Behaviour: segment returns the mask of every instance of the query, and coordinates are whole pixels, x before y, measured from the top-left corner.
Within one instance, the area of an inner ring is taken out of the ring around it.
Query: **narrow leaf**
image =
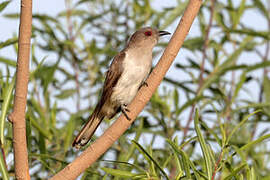
[[[169,180],[169,178],[165,172],[159,165],[147,152],[142,146],[135,141],[131,141],[136,145],[137,148],[144,156],[145,157],[149,160],[153,162],[155,165],[157,167],[167,180]]]
[[[211,161],[210,153],[205,141],[202,134],[200,129],[199,126],[199,113],[197,108],[195,114],[195,119],[194,124],[196,133],[198,137],[199,142],[203,153],[205,164],[206,169],[207,173],[208,180],[211,180],[212,172],[212,166],[213,168]]]

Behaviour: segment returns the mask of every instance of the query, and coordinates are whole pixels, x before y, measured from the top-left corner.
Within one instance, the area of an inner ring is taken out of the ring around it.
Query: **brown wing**
[[[77,136],[73,142],[72,146],[74,147],[74,146],[78,149],[86,144],[90,139],[103,119],[105,115],[102,113],[100,113],[101,109],[104,104],[110,97],[115,86],[123,71],[123,67],[122,64],[125,57],[125,52],[120,52],[113,60],[107,73],[106,76],[103,89],[102,95],[100,100],[94,111],[91,116],[90,116],[88,121],[84,126]]]
[[[123,51],[114,57],[114,58],[112,62],[108,71],[107,71],[105,80],[102,94],[100,102],[102,105],[105,101],[105,100],[111,96],[113,89],[117,83],[123,71],[123,61],[126,55],[124,51]]]

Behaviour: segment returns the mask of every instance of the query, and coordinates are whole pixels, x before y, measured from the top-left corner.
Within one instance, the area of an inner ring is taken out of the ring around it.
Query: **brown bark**
[[[13,111],[9,116],[9,121],[11,121],[13,126],[13,139],[14,157],[15,175],[16,179],[30,179],[28,164],[28,158],[26,138],[26,131],[25,114],[27,95],[28,84],[29,74],[29,66],[30,44],[31,34],[32,12],[32,0],[21,0],[21,7],[20,22],[19,31],[18,54],[17,60],[16,83],[14,103],[14,107]]]
[[[150,99],[152,95],[161,82],[166,73],[179,51],[190,28],[192,23],[198,12],[202,2],[202,0],[190,0],[186,10],[178,26],[169,43],[156,67],[154,69],[147,80],[148,87],[142,87],[133,101],[128,107],[131,111],[128,116],[133,120],[128,121],[122,114],[104,133],[104,134],[91,145],[78,157],[74,161],[68,165],[62,170],[50,179],[52,180],[59,180],[66,179],[64,180],[74,179],[78,176],[87,168],[97,160],[102,154],[106,152],[109,147],[121,136],[132,123],[136,117],[143,109],[146,104]]]

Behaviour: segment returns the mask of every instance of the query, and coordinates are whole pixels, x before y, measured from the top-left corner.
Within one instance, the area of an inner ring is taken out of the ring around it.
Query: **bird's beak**
[[[166,31],[159,31],[159,36],[169,35],[172,34]]]

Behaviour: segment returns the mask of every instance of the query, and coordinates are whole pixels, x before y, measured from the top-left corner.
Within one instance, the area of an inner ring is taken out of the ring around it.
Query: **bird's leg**
[[[125,116],[128,120],[131,120],[131,118],[129,118],[129,115],[128,117],[127,112],[129,112],[131,111],[127,108],[127,104],[123,104],[122,106],[121,104],[121,111]]]

